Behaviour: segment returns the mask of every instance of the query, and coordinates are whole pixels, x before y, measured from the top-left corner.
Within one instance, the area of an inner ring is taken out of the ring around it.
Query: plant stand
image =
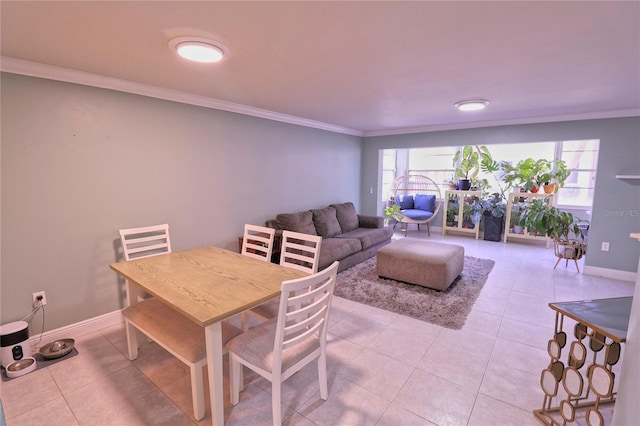
[[[445,192],[444,204],[445,210],[443,214],[442,235],[446,235],[446,231],[454,231],[473,234],[477,240],[479,237],[479,233],[480,223],[470,223],[464,220],[464,204],[468,202],[471,197],[475,197],[479,198],[483,195],[481,191],[471,191],[449,190]],[[447,224],[447,213],[450,208],[448,199],[457,200],[450,209],[458,209],[453,212],[456,219],[453,224]]]
[[[554,270],[561,260],[565,258],[565,266],[567,266],[569,260],[573,260],[576,266],[577,272],[580,272],[579,267],[577,261],[581,259],[586,250],[586,243],[575,240],[564,241],[554,240],[554,253],[558,259],[557,260],[554,266]]]
[[[525,203],[526,205],[530,204],[532,200],[540,198],[547,198],[550,205],[553,206],[554,200],[554,194],[534,193],[527,193],[513,192],[509,194],[505,220],[506,226],[504,237],[504,242],[507,243],[508,239],[518,239],[529,240],[546,241],[547,249],[549,246],[550,239],[543,235],[530,235],[531,230],[524,229],[521,233],[517,233],[510,227],[512,215],[513,206],[521,202]]]

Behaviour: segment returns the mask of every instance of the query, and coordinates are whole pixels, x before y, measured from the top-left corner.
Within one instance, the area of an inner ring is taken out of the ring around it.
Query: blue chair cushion
[[[417,194],[415,196],[414,209],[423,210],[430,212],[434,212],[436,203],[436,199],[435,195]]]
[[[401,209],[401,210],[408,209],[413,209],[414,207],[414,202],[413,195],[402,195],[398,196],[399,205]]]
[[[402,214],[411,219],[416,220],[426,220],[432,217],[433,213],[429,211],[423,210],[412,209],[408,209],[406,210],[402,210]]]

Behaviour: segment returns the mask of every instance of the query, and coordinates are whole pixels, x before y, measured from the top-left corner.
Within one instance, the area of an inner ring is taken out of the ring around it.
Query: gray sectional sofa
[[[391,242],[393,229],[384,225],[384,218],[377,216],[358,215],[352,202],[333,204],[322,209],[310,210],[293,213],[286,213],[278,214],[275,219],[267,221],[266,226],[282,231],[286,230],[322,236],[322,240],[319,261],[319,270],[323,269],[336,260],[340,262],[339,271],[344,270],[373,256],[377,253],[378,249]]]

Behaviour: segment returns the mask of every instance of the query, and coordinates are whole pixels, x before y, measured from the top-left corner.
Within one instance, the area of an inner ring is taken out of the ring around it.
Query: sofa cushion
[[[359,224],[359,221],[354,205],[350,202],[339,204],[332,204],[331,206],[335,208],[336,212],[337,219],[340,225],[342,233],[349,232],[358,228]]]
[[[416,194],[413,208],[419,210],[423,210],[431,212],[434,212],[436,203],[436,199],[435,195]]]
[[[319,270],[321,270],[328,266],[336,260],[340,260],[350,255],[362,251],[362,245],[360,240],[356,238],[323,238],[323,239],[320,251],[319,262]]]
[[[393,228],[389,227],[383,227],[381,228],[359,228],[353,231],[336,236],[336,239],[349,239],[356,238],[361,242],[362,250],[365,250],[387,240],[391,239],[393,232]]]
[[[277,214],[276,219],[281,229],[312,235],[318,235],[313,222],[313,215],[311,211],[304,211],[302,212]]]
[[[329,238],[342,233],[341,228],[336,215],[336,209],[331,206],[316,210],[311,210],[313,217],[313,221],[317,234],[325,238]]]
[[[398,198],[399,205],[402,210],[407,209],[413,209],[414,207],[414,200],[413,195],[399,195]]]

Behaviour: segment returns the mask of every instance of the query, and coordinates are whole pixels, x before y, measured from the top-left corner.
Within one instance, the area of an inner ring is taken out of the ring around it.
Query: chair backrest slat
[[[334,288],[339,263],[336,261],[326,269],[310,276],[283,282],[280,303],[274,346],[274,362],[277,366],[281,359],[283,349],[291,347],[317,335],[321,346],[326,341],[327,319]]]
[[[168,224],[156,225],[136,228],[120,229],[119,232],[125,261],[139,259],[171,252],[171,247]]]
[[[244,233],[241,254],[250,257],[266,261],[271,261],[271,259],[273,248],[275,229],[253,225],[246,224],[244,228]]]
[[[304,271],[314,275],[318,270],[320,249],[322,240],[321,236],[306,234],[290,231],[283,231],[282,238],[280,265]]]

